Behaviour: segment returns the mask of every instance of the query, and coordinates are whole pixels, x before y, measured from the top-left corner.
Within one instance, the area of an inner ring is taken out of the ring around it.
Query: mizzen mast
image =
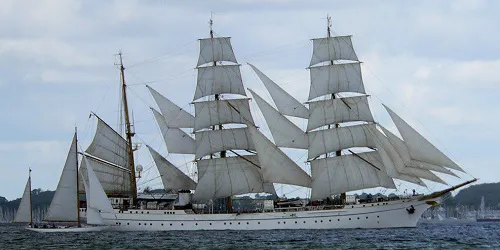
[[[128,143],[129,165],[131,180],[132,205],[135,205],[137,198],[137,191],[135,171],[134,158],[133,154],[134,150],[132,143],[132,137],[136,134],[132,130],[129,115],[126,87],[127,87],[124,72],[125,68],[123,64],[122,55],[121,50],[118,54],[119,58],[120,75],[122,87],[122,92],[123,110],[125,121],[125,130],[126,138]]]

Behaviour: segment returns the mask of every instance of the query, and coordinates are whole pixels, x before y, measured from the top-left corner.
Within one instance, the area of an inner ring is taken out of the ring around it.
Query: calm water
[[[125,249],[197,249],[201,248],[210,249],[218,248],[233,249],[289,249],[293,248],[304,249],[402,249],[413,248],[436,249],[484,249],[489,248],[500,249],[500,223],[484,223],[462,224],[422,224],[412,229],[388,229],[366,230],[361,229],[343,230],[286,230],[264,231],[214,231],[192,232],[108,232],[77,234],[42,234],[25,230],[21,227],[10,225],[0,225],[0,249]]]

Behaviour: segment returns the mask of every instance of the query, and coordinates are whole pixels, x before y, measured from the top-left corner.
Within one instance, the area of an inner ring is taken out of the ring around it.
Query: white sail
[[[225,61],[237,63],[230,41],[230,37],[218,37],[216,38],[212,38],[200,39],[200,52],[198,61],[197,66],[199,66],[208,63],[214,62]]]
[[[372,131],[375,137],[375,141],[377,152],[379,152],[381,160],[389,177],[398,179],[410,182],[419,185],[426,187],[426,184],[419,178],[414,175],[407,175],[405,171],[405,166],[403,161],[396,151],[393,146],[389,141],[381,132],[374,128]]]
[[[251,139],[247,128],[235,128],[231,129],[215,130],[200,131],[195,133],[196,143],[196,158],[198,159],[204,156],[214,153],[226,150],[238,149],[239,150],[255,150],[255,146]]]
[[[94,170],[95,175],[96,175],[105,191],[109,194],[118,195],[131,194],[133,190],[130,190],[131,184],[131,177],[130,170],[120,167],[108,164],[89,157],[87,161],[92,163]],[[86,162],[82,162],[80,167],[80,171],[84,178],[84,179],[79,178],[79,192],[83,192],[83,180],[88,181],[87,174],[87,166]]]
[[[323,199],[333,194],[339,194],[351,191],[369,188],[379,187],[396,188],[392,179],[386,173],[378,152],[374,151],[375,152],[360,153],[356,155],[345,155],[334,157],[324,158],[311,161],[312,185],[311,200]]]
[[[87,224],[97,224],[99,225],[104,224],[102,220],[101,214],[114,214],[114,211],[108,198],[96,175],[93,170],[91,163],[88,161],[86,156],[84,156],[83,159],[87,167],[87,171],[88,189],[86,194],[88,194],[87,199],[87,213],[91,213],[87,216]]]
[[[258,76],[263,83],[270,94],[278,110],[281,114],[296,117],[307,119],[309,116],[309,112],[307,108],[301,103],[284,90],[278,85],[259,70],[251,64],[249,64]]]
[[[199,179],[193,199],[197,201],[204,201],[210,199],[227,197],[240,194],[255,193],[270,192],[266,190],[259,165],[258,157],[254,155],[246,155],[244,156],[220,158],[201,160],[197,161],[198,173]]]
[[[98,118],[97,128],[93,140],[85,152],[93,156],[112,163],[122,167],[129,168],[129,161],[128,142],[120,135],[107,124],[105,122]]]
[[[198,70],[197,84],[193,101],[206,96],[218,94],[236,94],[245,96],[245,92],[243,84],[240,70],[239,65],[216,65],[218,66],[199,67]]]
[[[265,101],[258,95],[249,89],[264,117],[267,123],[273,137],[276,146],[281,147],[293,148],[308,149],[308,139],[307,134],[285,117],[276,110],[269,104]]]
[[[448,169],[444,168],[444,167],[415,160],[413,160],[406,164],[406,165],[410,167],[420,168],[423,169],[430,170],[446,174],[459,178],[460,177]]]
[[[403,138],[404,143],[407,145],[410,154],[413,159],[437,165],[444,166],[463,172],[465,171],[460,167],[432,144],[415,130],[400,117],[396,114],[390,109],[384,105]]]
[[[168,127],[175,128],[194,128],[194,117],[189,113],[159,93],[155,90],[148,86],[147,86],[150,92],[158,106],[168,125]]]
[[[313,51],[310,66],[323,62],[326,62],[340,60],[348,60],[357,61],[358,59],[354,50],[351,39],[351,36],[337,36],[335,37],[331,37],[312,39],[313,43]]]
[[[263,176],[265,182],[272,183],[278,183],[309,187],[311,186],[311,177],[293,161],[270,141],[251,124],[247,124],[254,143],[256,148]]]
[[[352,63],[337,64],[314,67],[310,68],[310,76],[311,82],[309,96],[309,101],[317,97],[343,92],[352,92],[365,94],[365,90],[361,73],[360,62]]]
[[[196,187],[196,183],[191,178],[181,171],[152,148],[148,144],[147,147],[158,169],[163,185],[165,189],[180,190],[194,190]]]
[[[307,127],[307,131],[309,131],[327,125],[339,123],[357,121],[374,122],[374,120],[368,104],[367,96],[358,96],[354,97],[350,97],[340,98],[309,102],[309,110],[310,114]]]
[[[78,171],[77,152],[77,138],[75,132],[66,160],[59,182],[45,218],[46,221],[78,221],[77,178]]]
[[[406,167],[403,172],[405,174],[410,175],[408,176],[413,176],[428,180],[440,183],[446,185],[448,184],[436,175],[431,172],[431,171],[424,169],[412,167]]]
[[[195,122],[194,131],[197,131],[201,129],[208,128],[214,125],[220,125],[224,124],[233,123],[245,124],[246,122],[250,122],[253,124],[252,116],[250,112],[249,101],[248,99],[233,99],[229,100],[221,100],[198,102],[194,102],[195,108]]]
[[[162,136],[169,152],[169,153],[184,154],[195,154],[195,145],[196,147],[195,141],[192,137],[182,130],[178,128],[173,128],[168,126],[163,116],[159,112],[152,108],[151,109],[162,134]]]
[[[93,209],[89,207],[90,203],[86,202],[86,218],[87,224],[96,225],[104,225],[104,223],[103,219],[98,210]],[[86,201],[90,200],[90,191],[86,180],[82,181],[86,197]],[[83,177],[83,172],[80,172],[81,179],[83,180],[84,176]],[[83,171],[85,172],[85,176],[87,175],[87,171]]]
[[[311,159],[327,153],[332,152],[353,147],[369,147],[373,148],[376,146],[373,140],[373,134],[369,131],[376,126],[373,124],[363,124],[361,125],[348,126],[308,132],[309,142],[308,159]]]
[[[29,177],[24,190],[23,195],[20,202],[14,218],[14,222],[18,222],[29,223],[31,222],[31,206],[30,201],[31,203],[31,177]]]

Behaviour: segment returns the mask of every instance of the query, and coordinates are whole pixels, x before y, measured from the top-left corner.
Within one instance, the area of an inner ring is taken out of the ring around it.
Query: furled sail
[[[199,67],[198,70],[197,84],[193,101],[206,96],[212,95],[219,94],[232,94],[245,95],[245,92],[242,80],[240,69],[240,65],[219,65],[215,66]]]
[[[247,122],[253,123],[252,116],[250,112],[249,101],[248,99],[233,99],[229,100],[221,100],[198,102],[194,102],[195,108],[195,121],[194,132],[205,128],[209,128],[214,125],[219,125],[232,123],[243,124]]]
[[[147,86],[150,92],[158,106],[168,125],[168,127],[175,128],[194,128],[194,118],[192,115],[169,100],[155,90],[148,86]]]
[[[278,183],[309,187],[311,186],[311,177],[293,161],[270,141],[251,124],[248,124],[248,129],[251,135],[256,148],[263,176],[265,182],[274,183]]]
[[[265,192],[275,194],[274,187],[264,182],[259,164],[258,157],[254,155],[220,158],[200,160],[197,162],[199,181],[193,199],[199,201],[204,201],[210,199],[228,197],[234,195],[253,193],[260,193]]]
[[[225,61],[237,63],[230,41],[230,37],[218,37],[216,38],[212,38],[200,39],[200,52],[198,61],[197,66],[199,66],[208,63],[221,61]]]
[[[165,189],[182,190],[194,190],[196,187],[196,183],[188,176],[176,167],[162,156],[156,151],[148,145],[146,145],[158,169],[163,185]]]
[[[151,109],[162,134],[162,136],[169,152],[169,153],[184,154],[195,154],[195,145],[196,147],[195,141],[192,137],[182,130],[177,128],[168,127],[164,117],[159,112],[152,108]]]
[[[354,50],[351,39],[351,36],[337,36],[335,37],[328,37],[322,38],[312,39],[313,43],[313,51],[310,66],[315,65],[319,63],[332,61],[343,60],[348,60],[357,61],[358,59]]]
[[[415,130],[400,117],[390,109],[384,105],[403,138],[403,140],[407,147],[412,158],[424,162],[447,167],[464,172],[460,167],[432,144]]]
[[[376,146],[373,140],[373,134],[369,131],[376,125],[372,124],[361,124],[363,125],[358,125],[334,128],[309,132],[308,131],[309,141],[308,160],[324,154],[336,151],[353,147],[367,147],[374,148]]]
[[[373,152],[359,153],[355,155],[347,155],[318,159],[311,161],[312,185],[311,199],[313,200],[326,198],[333,194],[338,194],[361,189],[379,187],[392,188],[396,188],[392,179],[385,172],[384,166],[381,162],[380,156],[378,152],[374,151]]]
[[[310,76],[311,82],[309,96],[309,100],[326,95],[343,92],[365,93],[365,89],[363,83],[359,61],[355,63],[336,64],[314,67],[310,67]]]
[[[93,140],[85,152],[90,155],[89,160],[94,166],[94,170],[104,189],[109,194],[129,194],[133,192],[131,189],[131,176],[129,166],[129,161],[128,142],[108,125],[98,117],[97,129]],[[85,169],[86,165],[82,165],[80,168]]]
[[[87,188],[86,192],[87,204],[87,224],[101,225],[104,224],[103,220],[102,215],[114,215],[114,211],[108,198],[104,190],[99,181],[97,176],[94,172],[90,161],[87,161],[87,157],[83,156],[83,161],[87,167],[85,172],[87,173],[86,178],[88,182],[88,186],[86,186],[86,182],[84,180],[84,188]]]
[[[30,223],[31,221],[31,203],[30,205],[31,199],[31,177],[29,177],[24,190],[23,195],[20,202],[13,222],[17,222]]]
[[[77,176],[78,168],[77,164],[78,160],[77,149],[77,138],[75,132],[66,160],[59,182],[45,218],[46,221],[77,221],[78,219],[77,187]]]
[[[196,158],[198,159],[204,156],[218,152],[226,150],[238,149],[239,150],[255,150],[254,144],[250,137],[250,135],[247,128],[234,128],[230,129],[216,130],[212,130],[200,131],[195,133],[196,143]]]
[[[301,103],[284,90],[272,80],[251,64],[249,64],[254,71],[263,83],[270,94],[278,110],[281,114],[296,117],[307,119],[309,116],[309,112],[307,108]]]
[[[309,102],[309,110],[310,114],[307,127],[307,132],[323,126],[332,124],[357,121],[374,122],[374,120],[368,104],[367,96],[357,96],[353,97],[348,97],[315,101]]]
[[[285,117],[276,110],[269,104],[265,101],[258,95],[249,89],[264,117],[267,123],[273,137],[276,146],[281,147],[293,148],[308,149],[308,141],[307,134]]]

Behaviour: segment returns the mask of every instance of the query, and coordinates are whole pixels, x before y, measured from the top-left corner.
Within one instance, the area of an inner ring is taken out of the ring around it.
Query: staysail
[[[66,160],[59,182],[45,218],[46,221],[78,221],[78,206],[77,199],[78,195],[77,190],[77,176],[78,168],[77,164],[78,160],[77,149],[77,138],[75,132]]]
[[[163,185],[165,189],[178,190],[193,190],[196,188],[196,184],[191,178],[181,171],[152,148],[148,144],[147,147],[158,169]]]

